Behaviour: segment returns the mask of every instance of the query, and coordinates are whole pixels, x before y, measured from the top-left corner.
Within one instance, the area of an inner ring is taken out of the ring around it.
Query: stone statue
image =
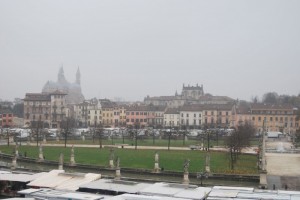
[[[15,147],[15,156],[18,157],[19,155],[18,148],[18,144],[16,144]]]
[[[189,159],[186,159],[183,166],[185,174],[186,173],[188,173],[189,167],[190,163],[189,165],[190,161]]]
[[[157,151],[155,154],[155,163],[158,163],[159,161],[159,155]]]
[[[205,167],[205,171],[209,173],[210,173],[210,154],[208,153],[206,154]]]
[[[59,169],[58,167],[59,170],[63,170],[64,156],[64,154],[62,153],[60,153],[59,162]]]
[[[114,160],[114,151],[111,147],[110,152],[110,160]]]
[[[115,161],[117,170],[119,167],[120,169],[120,159],[117,155],[117,157]]]
[[[70,164],[71,166],[75,166],[76,165],[75,158],[74,149],[74,145],[72,145],[71,152],[70,160]]]
[[[43,153],[42,144],[40,144],[39,149],[39,156],[38,161],[40,162],[44,161],[44,157]]]

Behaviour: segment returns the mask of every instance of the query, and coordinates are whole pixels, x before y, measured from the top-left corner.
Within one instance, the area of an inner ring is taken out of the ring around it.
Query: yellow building
[[[252,123],[258,132],[262,132],[264,127],[266,131],[276,131],[284,133],[294,133],[299,127],[299,121],[296,120],[296,115],[294,107],[290,105],[273,105],[257,103],[255,104],[238,106],[235,121],[236,125],[247,120],[252,122]]]

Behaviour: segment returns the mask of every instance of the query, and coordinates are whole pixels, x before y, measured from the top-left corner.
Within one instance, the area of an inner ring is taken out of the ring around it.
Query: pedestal
[[[159,173],[160,172],[159,163],[155,163],[154,167],[154,171],[155,173]]]
[[[15,158],[13,158],[12,163],[11,169],[16,169],[17,167],[17,159]]]
[[[206,166],[205,169],[206,172],[209,173],[210,173],[210,166]]]
[[[38,163],[39,162],[43,162],[44,161],[44,157],[42,153],[39,153]]]
[[[58,170],[63,170],[63,165],[60,164],[58,168]]]
[[[120,169],[116,169],[115,179],[118,180],[122,179],[121,178],[121,174]]]
[[[56,140],[58,143],[59,141],[59,137],[57,135]]]
[[[183,180],[182,184],[187,184],[188,186],[189,182],[189,173],[188,172],[184,172]]]
[[[113,160],[109,160],[109,166],[110,168],[114,168],[114,161]]]
[[[70,164],[71,166],[75,166],[76,164],[74,156],[75,155],[71,156],[70,160]]]
[[[85,136],[83,135],[82,137],[82,141],[85,141]]]
[[[260,172],[260,181],[259,188],[263,189],[267,189],[268,188],[267,185],[267,171],[263,170]]]

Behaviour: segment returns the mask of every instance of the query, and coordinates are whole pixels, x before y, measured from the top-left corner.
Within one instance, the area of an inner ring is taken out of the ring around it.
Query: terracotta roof
[[[294,107],[291,105],[286,104],[282,105],[268,104],[257,103],[255,104],[251,104],[251,109],[254,110],[293,110]]]
[[[190,105],[185,105],[179,110],[184,111],[195,111],[212,110],[232,110],[233,106],[232,104],[192,104]]]
[[[179,114],[180,113],[179,109],[175,108],[168,108],[165,113],[166,114]]]
[[[156,97],[146,97],[145,100],[159,100],[170,101],[176,99],[176,97],[174,96],[160,96]]]
[[[50,100],[50,95],[45,93],[26,93],[25,98],[22,100],[27,101],[50,101],[51,99]]]

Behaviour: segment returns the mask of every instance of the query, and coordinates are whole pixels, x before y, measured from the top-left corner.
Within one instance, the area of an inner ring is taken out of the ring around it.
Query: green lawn
[[[183,171],[183,163],[186,158],[190,159],[190,165],[189,172],[198,172],[204,169],[205,158],[206,152],[198,151],[175,151],[159,150],[160,160],[160,166],[169,171]],[[255,155],[241,155],[234,172],[229,170],[229,155],[225,152],[211,152],[211,163],[211,171],[218,173],[227,173],[250,174],[257,174],[256,159],[257,159]],[[145,150],[123,149],[115,149],[115,157],[119,155],[121,167],[130,168],[153,169],[154,165],[154,158],[155,150]],[[87,148],[75,148],[75,159],[77,163],[104,166],[108,166],[109,158],[109,148]],[[63,152],[64,156],[65,162],[70,162],[70,147],[66,148],[62,147],[43,147],[44,156],[46,160],[54,160],[58,161],[59,154]],[[19,151],[23,156],[26,151],[27,157],[38,158],[38,147],[34,146],[20,146]],[[0,150],[5,153],[12,154],[14,150],[14,146],[0,146]]]
[[[137,141],[137,145],[140,146],[163,146],[167,147],[168,145],[168,140],[166,139],[155,139],[153,142],[153,139],[138,139]],[[171,141],[170,139],[170,146],[173,147],[189,147],[190,145],[194,145],[198,144],[201,145],[202,141],[203,140],[191,139],[190,139],[184,142],[183,141],[182,139],[178,139],[176,140],[172,139]],[[110,140],[104,139],[106,140],[102,140],[102,144],[104,145],[108,145],[119,144],[123,143],[134,146],[135,142],[134,140],[130,139],[124,138],[124,143],[122,139],[123,138],[114,138]],[[99,145],[99,141],[97,138],[93,141],[94,140],[86,140],[84,141],[79,139],[75,140],[71,138],[72,139],[68,139],[67,143],[70,144],[90,144]],[[210,140],[210,146],[214,147],[215,146],[224,146],[224,142],[223,138],[218,140]],[[64,144],[64,140],[61,139],[59,142],[55,141],[47,141],[47,143],[55,143]],[[258,140],[254,139],[252,140],[251,141],[251,145],[256,146],[258,145]],[[207,140],[204,140],[203,143],[206,148],[207,146]]]

